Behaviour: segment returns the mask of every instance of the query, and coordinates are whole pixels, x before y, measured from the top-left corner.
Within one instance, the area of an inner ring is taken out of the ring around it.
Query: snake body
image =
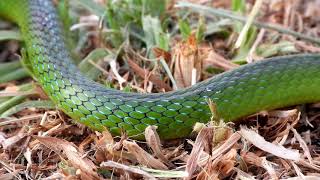
[[[149,125],[156,125],[161,139],[168,139],[184,137],[188,136],[196,122],[207,122],[211,115],[207,102],[208,97],[215,102],[217,114],[226,121],[233,121],[260,111],[284,107],[297,104],[308,103],[320,101],[320,55],[304,55],[286,56],[268,59],[255,63],[244,65],[234,70],[226,72],[188,88],[172,92],[149,94],[127,93],[112,89],[108,89],[82,75],[73,63],[65,44],[56,12],[51,0],[0,0],[0,16],[4,17],[15,22],[19,25],[25,44],[26,50],[34,75],[39,83],[50,98],[56,105],[73,119],[93,129],[102,131],[106,127],[115,135],[119,135],[123,129],[128,135],[138,139],[143,137],[144,129]]]

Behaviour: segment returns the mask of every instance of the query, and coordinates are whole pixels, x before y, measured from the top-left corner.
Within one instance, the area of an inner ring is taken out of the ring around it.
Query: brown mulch
[[[320,104],[309,104],[255,114],[240,122],[228,123],[216,121],[205,124],[196,124],[194,136],[189,138],[166,141],[160,141],[155,126],[149,126],[145,132],[146,141],[136,141],[129,138],[124,134],[120,137],[112,137],[108,130],[101,132],[95,132],[74,122],[59,110],[50,110],[29,108],[16,113],[10,120],[0,118],[0,179],[132,179],[273,179],[320,179]],[[171,53],[157,48],[153,50],[157,58],[163,57],[173,74],[179,88],[188,86],[211,76],[205,69],[212,66],[222,71],[227,71],[238,67],[239,65],[231,61],[230,53],[232,44],[238,39],[236,34],[227,39],[213,36],[204,43],[196,43],[193,35],[186,42],[176,37]],[[265,22],[274,23],[302,33],[320,37],[320,0],[270,0],[261,6],[261,14],[258,19]],[[144,57],[132,49],[127,48],[125,58],[133,73],[125,72],[120,68],[122,64],[115,64],[116,67],[105,70],[112,82],[130,84],[133,89],[139,92],[160,92],[174,90],[167,76],[163,82],[159,77],[165,72],[155,68],[141,67],[139,63]],[[267,40],[278,35],[277,42],[288,41],[293,44],[298,53],[320,53],[320,48],[316,45],[290,36],[267,30],[259,30],[259,34],[255,44],[267,44]],[[231,3],[223,0],[211,1],[189,1],[196,3],[205,3],[214,7],[230,9]],[[9,93],[19,93],[16,87],[20,82],[0,84],[0,88]],[[29,99],[45,99],[44,95],[39,88]],[[264,59],[257,54],[253,53],[247,61]],[[8,48],[4,48],[0,56],[9,56]],[[253,5],[255,1],[248,1],[249,10]],[[97,42],[98,36],[87,40]],[[91,43],[95,46],[100,46],[99,43]],[[173,63],[173,57],[178,59]]]

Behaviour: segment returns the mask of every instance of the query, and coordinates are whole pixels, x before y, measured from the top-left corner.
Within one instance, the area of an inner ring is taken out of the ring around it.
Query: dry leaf
[[[300,160],[300,156],[299,151],[295,150],[287,149],[280,145],[276,145],[266,141],[264,138],[252,130],[248,129],[245,127],[241,127],[240,134],[247,140],[257,147],[262,150],[270,153],[274,155],[282,158],[296,161]]]
[[[304,155],[306,156],[309,161],[309,163],[312,163],[313,159],[312,159],[310,151],[306,143],[298,132],[292,127],[291,126],[291,131],[293,132],[295,137],[298,141],[300,145],[300,146],[303,150],[304,151]]]
[[[203,154],[204,149],[208,149],[208,146],[210,146],[212,141],[213,133],[213,128],[211,127],[204,127],[199,133],[194,144],[189,158],[187,162],[186,168],[186,172],[190,175],[184,180],[188,180],[191,179],[198,166],[198,164],[202,154]]]
[[[24,128],[23,128],[15,135],[11,137],[6,139],[1,142],[3,149],[7,150],[12,146],[19,142],[19,141],[23,139],[27,136],[26,127],[25,125]]]
[[[10,180],[15,179],[13,174],[11,173],[6,173],[4,174],[0,174],[0,179],[3,180]]]
[[[135,157],[139,162],[141,164],[145,166],[157,169],[166,170],[169,168],[160,161],[156,159],[151,155],[145,151],[134,142],[132,142],[125,140],[123,143],[124,147],[128,150],[128,152],[135,156]]]
[[[238,139],[239,141],[241,137],[239,133],[236,132],[234,133],[220,146],[214,149],[212,153],[212,157],[213,159],[216,158],[228,150],[237,143]]]
[[[262,160],[259,156],[252,152],[241,152],[241,156],[245,162],[246,162],[250,164],[254,164],[255,166],[262,167]]]
[[[267,161],[265,157],[260,157],[254,153],[250,152],[242,152],[241,155],[244,161],[250,164],[254,164],[255,166],[264,168],[269,174],[273,179],[278,179],[276,172],[271,162]]]
[[[170,53],[160,48],[153,48],[153,52],[157,58],[162,57],[163,57],[166,62],[169,62],[171,59],[172,58]]]
[[[237,151],[234,147],[233,149],[229,150],[226,154],[222,156],[217,169],[223,176],[226,176],[230,174],[235,166],[236,161]]]
[[[148,126],[145,130],[145,135],[146,141],[148,145],[153,151],[155,156],[161,160],[167,165],[171,168],[175,166],[165,157],[165,156],[162,151],[161,145],[160,138],[156,130],[156,126]]]
[[[123,150],[122,145],[123,147],[123,141],[126,139],[122,139],[118,142],[115,142],[110,132],[106,130],[102,132],[102,137],[99,137],[101,138],[95,140],[96,142],[97,148],[96,157],[99,163],[100,162],[108,160],[120,161],[125,162],[129,161],[133,163],[135,163],[136,162],[135,157],[131,154]]]
[[[83,154],[80,153],[75,145],[65,140],[52,137],[47,137],[33,136],[38,140],[44,145],[52,150],[61,156],[66,156],[71,164],[76,168],[80,170],[81,170],[80,176],[83,178],[96,179],[100,179],[98,175],[95,171],[96,171],[96,167],[93,162],[88,159],[83,157]]]

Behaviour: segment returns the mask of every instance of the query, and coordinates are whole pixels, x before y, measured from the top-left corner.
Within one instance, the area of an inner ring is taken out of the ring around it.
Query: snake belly
[[[57,106],[73,119],[93,129],[102,131],[106,128],[110,130],[113,135],[118,135],[123,131],[133,138],[139,139],[143,138],[144,130],[149,124],[158,126],[157,131],[162,139],[171,139],[189,136],[195,122],[207,122],[211,115],[207,102],[208,98],[214,101],[217,107],[217,114],[226,121],[233,121],[260,111],[284,107],[297,104],[308,103],[320,101],[320,55],[301,55],[277,57],[246,65],[231,71],[226,72],[190,87],[172,92],[149,94],[127,93],[112,89],[108,89],[82,75],[73,63],[65,44],[56,12],[51,0],[0,0],[0,15],[15,22],[19,25],[25,44],[28,57],[35,77],[46,93]]]

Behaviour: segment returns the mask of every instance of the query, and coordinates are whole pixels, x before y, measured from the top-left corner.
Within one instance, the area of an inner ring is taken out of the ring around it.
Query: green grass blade
[[[22,40],[22,38],[19,32],[20,31],[9,30],[11,31],[5,30],[1,30],[0,33],[0,41],[9,40]]]
[[[0,83],[3,83],[15,80],[19,80],[24,78],[29,77],[29,75],[28,71],[24,68],[20,68],[14,71],[1,76],[0,77]]]
[[[51,109],[55,109],[56,107],[52,101],[48,100],[45,100],[41,101],[30,101],[24,102],[20,104],[17,104],[17,105],[10,108],[4,112],[2,113],[0,117],[3,118],[8,117],[24,109],[31,108],[38,108]]]

